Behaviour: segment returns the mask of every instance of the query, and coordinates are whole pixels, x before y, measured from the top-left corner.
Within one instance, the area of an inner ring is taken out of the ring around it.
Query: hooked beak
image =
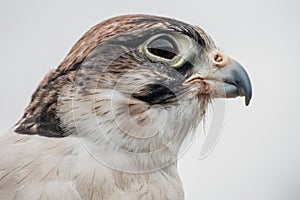
[[[203,93],[209,95],[214,98],[234,98],[240,96],[245,97],[245,104],[248,106],[252,97],[252,88],[249,76],[243,67],[236,61],[226,56],[225,54],[218,52],[219,53],[214,53],[212,57],[214,61],[214,65],[217,66],[216,70],[212,73],[204,75],[199,73],[192,76],[186,82],[193,82],[198,79],[201,83],[201,85],[206,87]]]
[[[236,61],[232,59],[230,59],[228,65],[220,69],[219,73],[223,81],[223,85],[219,86],[218,87],[218,83],[216,84],[215,91],[216,95],[226,95],[226,98],[233,98],[239,96],[244,96],[245,98],[245,104],[248,106],[252,97],[252,88],[249,76],[248,75],[244,68]]]

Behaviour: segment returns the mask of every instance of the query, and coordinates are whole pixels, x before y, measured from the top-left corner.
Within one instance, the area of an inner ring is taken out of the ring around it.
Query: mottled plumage
[[[206,108],[211,98],[244,96],[247,105],[251,98],[251,87],[248,75],[238,63],[218,50],[210,37],[200,28],[172,19],[145,15],[128,15],[109,19],[95,26],[82,36],[58,68],[47,75],[36,90],[21,120],[7,133],[2,135],[0,139],[0,198],[5,199],[133,199],[147,200],[152,199],[184,199],[183,189],[177,170],[177,160],[179,151],[184,140],[192,135],[205,113]]]

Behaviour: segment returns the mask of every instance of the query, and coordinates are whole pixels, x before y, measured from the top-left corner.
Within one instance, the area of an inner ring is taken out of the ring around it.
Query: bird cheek
[[[210,83],[200,76],[196,75],[192,75],[185,83],[185,84],[190,86],[194,89],[191,89],[197,93],[197,95],[207,95],[212,93],[213,92],[213,88]]]

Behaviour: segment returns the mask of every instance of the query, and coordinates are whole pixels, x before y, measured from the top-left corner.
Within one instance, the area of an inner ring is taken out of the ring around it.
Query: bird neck
[[[120,93],[108,90],[99,90],[93,96],[77,94],[73,96],[67,94],[61,95],[60,99],[58,114],[62,122],[63,129],[69,131],[68,135],[73,135],[80,138],[83,146],[98,160],[105,165],[117,170],[136,173],[147,172],[158,170],[175,163],[176,164],[181,148],[182,144],[186,137],[190,135],[198,124],[201,116],[191,110],[199,105],[198,101],[192,101],[178,106],[168,107],[158,106],[160,105],[150,106],[137,101],[129,100]],[[144,119],[149,119],[146,123],[141,125],[137,117]],[[112,100],[112,92],[114,92],[114,97]]]

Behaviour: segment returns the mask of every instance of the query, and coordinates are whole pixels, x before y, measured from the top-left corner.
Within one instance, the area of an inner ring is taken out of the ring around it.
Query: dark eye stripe
[[[171,59],[178,55],[178,49],[173,39],[172,39],[168,37],[162,36],[155,39],[151,42],[149,43],[147,48],[149,52],[156,56],[158,56],[167,59]]]
[[[177,102],[177,95],[169,88],[172,88],[172,86],[168,87],[160,84],[149,84],[147,85],[146,85],[140,90],[132,94],[132,97],[136,98],[149,104],[149,105],[153,105],[158,104],[163,105],[172,103]]]

